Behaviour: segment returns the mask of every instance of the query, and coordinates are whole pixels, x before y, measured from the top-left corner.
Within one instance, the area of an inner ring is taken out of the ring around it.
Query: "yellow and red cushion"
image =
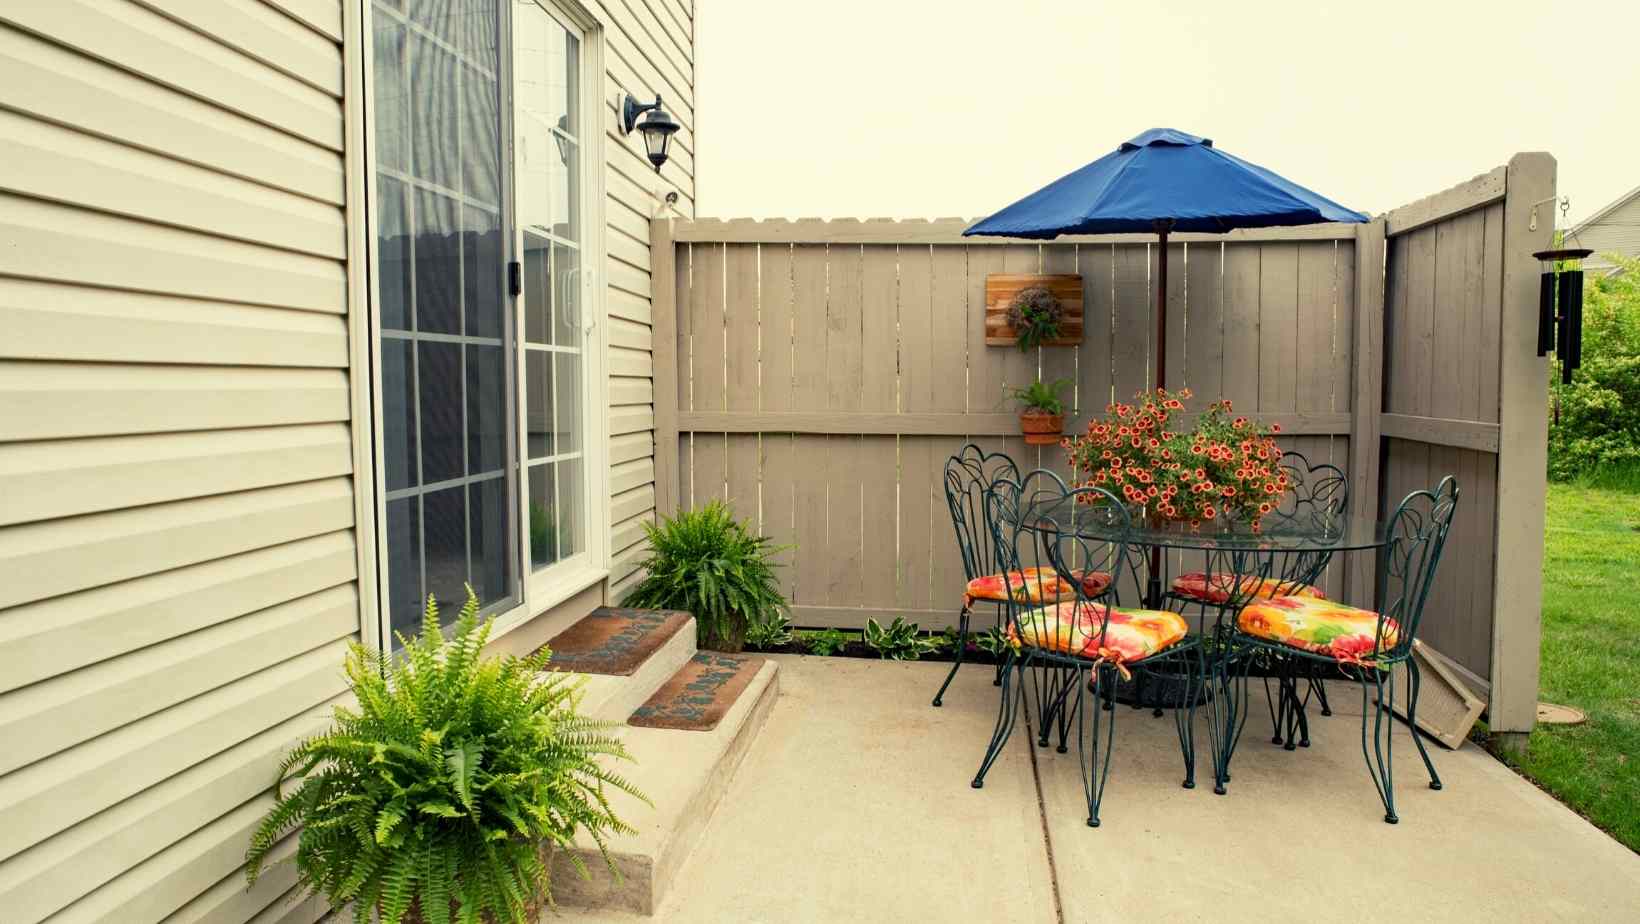
[[[1251,603],[1240,612],[1237,619],[1238,628],[1245,634],[1318,654],[1330,655],[1341,662],[1370,665],[1375,650],[1384,651],[1394,647],[1399,639],[1399,628],[1393,619],[1385,619],[1375,612],[1313,597],[1283,596]],[[1382,638],[1378,637],[1382,621]]]
[[[1237,578],[1234,574],[1218,572],[1210,573],[1195,572],[1181,575],[1172,582],[1171,589],[1176,594],[1209,603],[1220,604],[1228,602],[1231,597],[1231,590],[1239,585],[1241,593],[1236,595],[1243,599],[1282,596],[1295,596],[1325,599],[1325,595],[1320,589],[1308,584],[1292,582],[1284,583],[1277,579],[1248,575]]]
[[[1165,650],[1185,637],[1189,629],[1184,616],[1168,611],[1114,608],[1108,611],[1104,605],[1083,601],[1069,601],[1031,609],[1019,615],[1016,627],[1009,627],[1012,642],[1055,652],[1108,661],[1120,665],[1142,660]]]
[[[969,581],[965,590],[964,607],[970,606],[974,600],[1007,602],[1011,591],[1015,602],[1037,604],[1072,599],[1075,595],[1075,588],[1058,575],[1054,568],[1032,568],[984,576]],[[1102,593],[1111,583],[1111,575],[1098,571],[1074,571],[1073,575],[1082,583],[1084,596],[1092,597]]]

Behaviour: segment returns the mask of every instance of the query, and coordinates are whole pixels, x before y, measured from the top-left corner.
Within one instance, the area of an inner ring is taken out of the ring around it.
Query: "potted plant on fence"
[[[1185,401],[1193,396],[1188,388],[1174,393],[1159,389],[1136,394],[1136,404],[1108,404],[1106,417],[1090,421],[1085,434],[1069,442],[1068,450],[1075,481],[1082,486],[1097,486],[1110,490],[1153,519],[1187,522],[1193,529],[1206,522],[1234,521],[1257,531],[1263,517],[1277,507],[1291,483],[1280,464],[1282,454],[1273,437],[1280,432],[1279,424],[1264,426],[1246,416],[1235,416],[1229,399],[1213,402],[1188,429],[1178,428]]]
[[[548,865],[553,851],[571,848],[579,831],[596,843],[613,875],[618,875],[605,847],[607,835],[633,831],[612,813],[606,786],[644,797],[599,761],[630,758],[609,725],[578,715],[579,687],[560,674],[542,673],[551,654],[544,650],[528,658],[483,656],[491,623],[477,620],[478,602],[470,590],[450,639],[440,631],[436,602],[429,598],[420,637],[405,640],[399,657],[353,645],[344,664],[358,706],[336,708],[333,728],[296,746],[282,762],[275,787],[277,802],[252,836],[244,872],[253,884],[283,837],[300,826],[295,861],[299,884],[340,910],[351,904],[355,921],[412,922],[527,922],[553,900]],[[583,877],[587,870],[570,855]]]
[[[640,565],[648,574],[622,599],[625,606],[686,610],[696,618],[699,647],[735,653],[743,649],[749,626],[773,623],[787,616],[788,606],[775,580],[773,555],[781,551],[767,537],[755,536],[721,501],[713,501],[698,509],[682,512],[645,527],[651,554]]]
[[[1023,353],[1060,337],[1064,311],[1063,305],[1049,289],[1039,286],[1032,286],[1019,291],[1010,303],[1007,314],[1009,324],[1016,333],[1018,346]]]
[[[1060,393],[1070,384],[1069,380],[1061,379],[1051,382],[1037,381],[1022,388],[1004,388],[1005,396],[1020,404],[1020,426],[1026,443],[1032,445],[1051,445],[1059,442],[1063,433],[1064,403]]]

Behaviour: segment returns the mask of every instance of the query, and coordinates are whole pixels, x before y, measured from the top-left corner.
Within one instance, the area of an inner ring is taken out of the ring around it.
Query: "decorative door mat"
[[[628,720],[634,726],[696,731],[708,731],[716,727],[754,677],[764,662],[763,658],[702,651],[663,684]]]
[[[546,643],[552,654],[548,670],[623,676],[630,676],[656,651],[679,631],[688,627],[691,617],[689,612],[600,607]]]

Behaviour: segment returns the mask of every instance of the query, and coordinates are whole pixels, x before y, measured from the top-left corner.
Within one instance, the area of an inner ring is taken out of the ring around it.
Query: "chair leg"
[[[1117,710],[1104,710],[1082,701],[1090,695],[1097,699],[1110,697],[1116,673],[1113,668],[1102,666],[1093,670],[1093,689],[1090,694],[1088,683],[1083,682],[1080,670],[1077,678],[1078,748],[1088,809],[1088,827],[1100,826],[1099,811],[1110,768]],[[1104,725],[1104,741],[1100,742],[1101,726]],[[1092,734],[1086,734],[1090,723]],[[1103,675],[1108,671],[1108,679]]]
[[[1005,658],[998,718],[992,737],[978,770],[971,784],[974,789],[982,788],[985,776],[1007,742],[1021,710],[1024,679],[1023,673],[1029,666],[1030,656],[1026,655],[1015,665],[1016,657],[1011,651]]]
[[[1230,766],[1234,751],[1246,724],[1248,709],[1248,680],[1254,653],[1252,648],[1230,654],[1221,671],[1226,702],[1219,781],[1214,793],[1225,794],[1225,785],[1231,780]]]
[[[1430,778],[1429,787],[1433,790],[1441,790],[1443,786],[1416,725],[1416,714],[1421,682],[1419,666],[1415,658],[1410,658],[1405,662],[1409,676],[1409,698],[1407,712],[1407,724]]]
[[[959,624],[957,646],[953,662],[944,680],[932,701],[932,706],[941,707],[943,696],[961,666],[969,635],[970,627],[970,609],[964,605],[959,615]]]
[[[1325,717],[1333,714],[1326,694],[1325,679],[1311,675],[1309,682],[1311,690],[1318,700],[1320,707],[1320,714]]]
[[[1394,825],[1399,820],[1394,808],[1393,777],[1393,730],[1394,726],[1393,705],[1394,683],[1386,684],[1383,672],[1368,667],[1362,669],[1362,750],[1375,788],[1385,809],[1384,822]],[[1369,684],[1376,694],[1370,710],[1367,701]],[[1371,748],[1368,743],[1369,723],[1371,727]]]
[[[1194,713],[1200,692],[1202,657],[1199,648],[1194,657],[1186,660],[1186,682],[1183,702],[1174,703],[1174,716],[1185,768],[1185,778],[1182,784],[1183,788],[1193,789],[1195,785]]]

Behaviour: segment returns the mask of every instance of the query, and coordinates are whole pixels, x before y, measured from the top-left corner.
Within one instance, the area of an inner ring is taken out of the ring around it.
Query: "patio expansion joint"
[[[1056,924],[1065,924],[1065,917],[1060,894],[1059,875],[1056,867],[1052,839],[1048,824],[1046,802],[1042,784],[1040,768],[1034,744],[1028,737],[1025,743],[1030,759],[1038,809],[1039,821],[1048,869],[1050,888]]]

